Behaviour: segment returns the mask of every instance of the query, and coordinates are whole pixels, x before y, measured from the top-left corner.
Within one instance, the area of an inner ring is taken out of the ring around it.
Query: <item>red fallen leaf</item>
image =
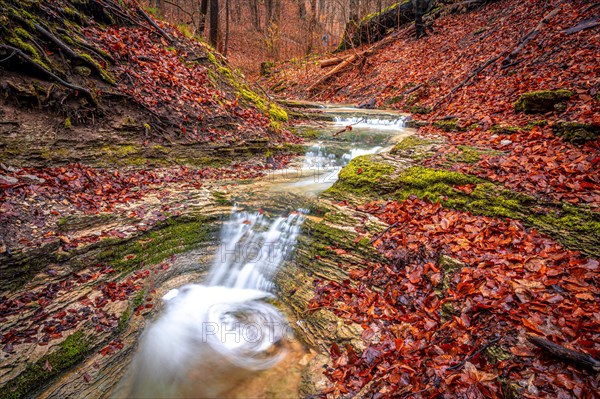
[[[341,354],[339,346],[338,347],[337,343],[333,343],[330,349],[330,353],[332,357],[334,360],[338,358]]]
[[[514,346],[510,348],[511,353],[515,355],[515,356],[524,357],[532,357],[536,354],[529,350],[526,346],[521,344],[521,345]]]
[[[398,384],[401,380],[401,375],[396,373],[392,373],[388,378],[389,382],[393,384]]]
[[[521,318],[521,320],[524,326],[528,329],[534,331],[540,335],[546,336],[545,335],[539,328],[536,324],[527,319],[523,318]]]
[[[86,383],[90,383],[92,381],[92,377],[88,374],[90,373],[84,372],[83,377],[83,378]]]
[[[356,172],[356,174],[360,175],[361,174],[363,173],[363,168],[359,167]]]
[[[458,186],[454,186],[454,189],[461,191],[467,194],[471,194],[476,186],[475,184],[466,184],[468,185]]]
[[[49,361],[47,359],[44,364],[43,368],[49,372],[52,372],[53,369]]]
[[[394,344],[396,351],[400,351],[404,346],[404,340],[400,338],[395,338],[394,340]]]

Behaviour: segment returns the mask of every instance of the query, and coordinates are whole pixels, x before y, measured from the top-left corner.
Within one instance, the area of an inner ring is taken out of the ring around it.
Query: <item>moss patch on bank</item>
[[[187,251],[207,239],[210,231],[210,219],[202,216],[195,217],[182,217],[169,219],[159,228],[154,230],[142,237],[135,238],[104,249],[98,256],[98,261],[109,264],[119,272],[128,272],[144,265],[156,264],[175,254]]]
[[[59,346],[59,350],[44,356],[36,362],[27,366],[25,370],[17,377],[10,381],[0,388],[0,397],[6,399],[19,399],[27,397],[31,397],[34,392],[43,386],[49,381],[83,360],[90,348],[90,344],[87,338],[80,332],[76,332],[64,340]]]
[[[205,48],[208,55],[208,59],[215,67],[221,76],[225,77],[227,83],[236,90],[240,98],[249,104],[251,104],[264,113],[271,119],[271,128],[278,129],[282,127],[281,122],[288,122],[288,116],[285,110],[275,103],[272,103],[249,88],[247,84],[241,83],[241,77],[237,77],[231,69],[223,63],[219,61],[213,52],[212,48],[205,44]]]
[[[510,218],[520,220],[530,227],[534,227],[554,238],[567,248],[580,251],[589,256],[600,257],[600,215],[588,209],[567,204],[548,203],[527,195],[510,191],[499,185],[473,176],[451,171],[415,166],[402,170],[396,171],[394,166],[382,161],[376,161],[372,155],[354,159],[339,173],[339,180],[326,193],[336,198],[343,199],[352,194],[366,201],[382,198],[402,201],[413,195],[434,202],[438,202],[446,207],[479,215],[491,217]]]

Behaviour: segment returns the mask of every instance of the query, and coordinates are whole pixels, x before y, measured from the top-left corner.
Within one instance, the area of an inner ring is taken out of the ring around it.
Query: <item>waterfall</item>
[[[191,284],[169,291],[163,298],[165,308],[160,317],[146,329],[141,340],[140,347],[132,363],[132,386],[129,398],[221,398],[256,372],[272,367],[285,356],[285,342],[292,335],[285,318],[275,307],[263,300],[274,297],[273,277],[280,265],[291,252],[296,242],[306,211],[293,212],[286,217],[270,218],[262,212],[239,211],[234,207],[230,217],[221,230],[221,244],[205,285]]]

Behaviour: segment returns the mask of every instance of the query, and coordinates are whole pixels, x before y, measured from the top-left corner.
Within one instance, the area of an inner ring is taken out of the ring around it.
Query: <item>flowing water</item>
[[[284,316],[272,303],[277,293],[273,278],[279,267],[292,253],[303,222],[308,213],[307,209],[291,209],[281,216],[271,216],[261,209],[250,211],[242,205],[233,207],[229,220],[224,223],[221,231],[220,244],[206,281],[202,284],[189,284],[170,291],[163,298],[165,305],[161,316],[145,330],[131,368],[132,384],[129,398],[212,398],[227,397],[236,387],[259,371],[271,368],[285,357],[287,344],[292,338],[291,329]],[[378,115],[358,116],[347,115],[348,109],[344,109],[344,114],[322,127],[318,133],[318,141],[309,145],[305,156],[292,167],[271,178],[270,191],[301,193],[308,196],[317,195],[335,182],[340,169],[357,156],[381,152],[403,133],[403,121],[400,117]],[[340,127],[352,126],[344,135],[339,134]]]

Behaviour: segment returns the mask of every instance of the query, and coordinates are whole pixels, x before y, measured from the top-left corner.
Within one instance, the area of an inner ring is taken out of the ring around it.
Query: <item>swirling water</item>
[[[239,211],[234,207],[230,217],[221,230],[221,245],[205,284],[190,284],[170,291],[163,297],[165,308],[160,317],[144,332],[139,349],[132,363],[133,381],[129,398],[218,398],[223,396],[257,371],[270,368],[285,356],[285,341],[291,337],[291,331],[284,316],[272,305],[264,300],[273,297],[274,287],[272,280],[276,271],[293,249],[306,212],[302,210],[272,219],[262,212]]]

